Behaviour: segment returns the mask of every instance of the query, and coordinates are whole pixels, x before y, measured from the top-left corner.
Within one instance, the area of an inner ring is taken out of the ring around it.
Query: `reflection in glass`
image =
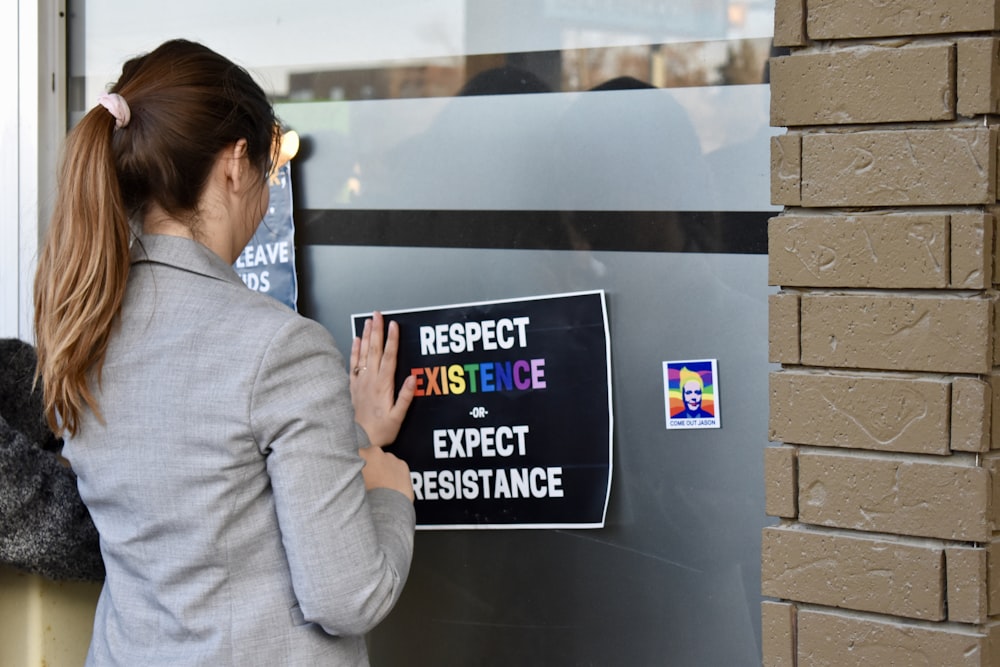
[[[773,21],[773,0],[505,0],[435,0],[359,3],[346,0],[300,0],[294,3],[276,3],[259,0],[179,0],[169,3],[137,3],[118,0],[67,3],[70,71],[75,81],[71,111],[79,111],[117,77],[122,61],[169,38],[181,36],[202,41],[251,69],[276,99],[295,99],[311,90],[309,99],[325,100],[441,96],[452,95],[477,72],[504,64],[535,72],[555,91],[585,90],[615,76],[632,76],[660,87],[756,82],[767,54]],[[335,71],[338,82],[328,80]]]
[[[596,89],[607,82],[626,77],[647,83],[657,88],[752,84],[762,83],[770,50],[769,37],[718,42],[671,43],[554,51],[472,55],[443,59],[395,62],[372,68],[330,69],[290,72],[287,93],[274,95],[277,100],[304,101],[327,101],[435,97],[465,94],[468,83],[484,73],[505,69],[527,73],[542,83],[541,87],[528,85],[522,90],[509,86],[489,92],[572,92]]]

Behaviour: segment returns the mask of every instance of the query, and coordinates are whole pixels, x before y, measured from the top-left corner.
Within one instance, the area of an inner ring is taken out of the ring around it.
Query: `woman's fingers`
[[[370,371],[378,373],[381,372],[381,360],[383,355],[384,335],[384,324],[382,315],[379,311],[375,311],[370,321],[370,341],[366,356],[362,357],[365,361]]]
[[[352,342],[351,359],[352,372],[350,386],[356,421],[363,427],[373,445],[382,446],[391,443],[395,438],[415,394],[416,380],[410,376],[405,379],[397,394],[395,388],[395,379],[400,332],[398,323],[390,322],[386,331],[382,314],[376,310],[370,320],[366,321],[362,337]]]
[[[398,324],[394,321],[390,321],[388,328],[388,333],[383,350],[383,354],[381,360],[380,372],[383,372],[390,377],[394,377],[396,368],[396,360],[399,343],[399,329]]]
[[[416,382],[415,378],[411,375],[406,377],[393,405],[390,409],[391,418],[395,420],[401,425],[402,422],[411,404],[415,394]]]
[[[365,322],[360,342],[358,358],[353,368],[356,369],[367,366],[367,360],[371,343],[372,331],[372,320],[368,318]]]
[[[360,359],[361,337],[355,336],[352,342],[349,365],[351,383],[353,384],[359,368]]]

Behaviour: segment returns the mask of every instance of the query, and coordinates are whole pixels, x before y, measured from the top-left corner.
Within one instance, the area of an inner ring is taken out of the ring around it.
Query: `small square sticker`
[[[701,360],[663,361],[663,379],[667,429],[692,429],[717,428],[721,427],[719,386],[716,359],[699,359]]]

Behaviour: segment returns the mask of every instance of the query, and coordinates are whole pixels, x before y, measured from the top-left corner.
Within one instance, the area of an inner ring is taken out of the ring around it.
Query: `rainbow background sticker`
[[[717,428],[721,427],[717,363],[717,359],[699,359],[701,360],[663,361],[665,405],[667,428]]]

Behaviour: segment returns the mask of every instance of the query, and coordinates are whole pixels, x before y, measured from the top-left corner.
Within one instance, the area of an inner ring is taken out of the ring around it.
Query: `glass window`
[[[203,42],[249,68],[269,91],[285,124],[302,136],[302,148],[292,164],[302,312],[328,326],[346,354],[351,338],[349,314],[601,289],[608,295],[614,392],[614,473],[606,527],[587,531],[421,531],[406,594],[370,641],[373,664],[659,664],[749,665],[760,663],[760,531],[765,524],[762,450],[767,440],[767,219],[779,209],[769,203],[769,95],[766,70],[773,24],[773,0],[387,0],[382,2],[221,0],[154,3],[95,0],[70,4],[70,120],[91,108],[127,58],[178,35]],[[721,429],[669,432],[665,427],[662,361],[717,358],[724,407]]]
[[[272,95],[285,122],[309,140],[309,165],[302,168],[302,208],[326,210],[346,207],[382,209],[681,210],[686,211],[769,210],[766,165],[732,159],[745,149],[760,148],[769,134],[765,80],[773,3],[690,0],[683,2],[554,0],[505,2],[446,0],[378,3],[378,8],[343,2],[183,2],[152,6],[108,0],[86,2],[71,11],[71,119],[79,117],[117,76],[123,61],[173,35],[200,40],[251,69]],[[519,99],[500,99],[499,93],[551,93]]]

